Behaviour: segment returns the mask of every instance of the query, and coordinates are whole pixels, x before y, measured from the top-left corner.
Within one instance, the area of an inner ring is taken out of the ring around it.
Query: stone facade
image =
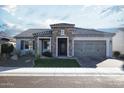
[[[52,45],[51,43],[52,47],[51,45],[53,57],[54,55],[56,57],[58,55],[57,51],[59,50],[56,49],[57,43],[57,37],[66,37],[70,40],[68,40],[69,42],[69,46],[68,49],[69,49],[68,53],[69,51],[68,56],[72,56],[72,37],[73,39],[72,33],[74,30],[74,24],[53,24],[55,25],[51,25],[52,33]],[[61,35],[61,30],[64,30],[65,34],[64,32],[64,35]]]

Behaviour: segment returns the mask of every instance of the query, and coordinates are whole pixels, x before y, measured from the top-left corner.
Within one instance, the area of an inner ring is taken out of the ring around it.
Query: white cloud
[[[17,17],[18,20],[23,20],[23,18],[21,17]]]
[[[4,19],[3,22],[4,20],[4,24],[6,24],[8,28],[13,28],[11,27],[15,26],[15,23],[9,21]]]
[[[3,9],[12,15],[15,15],[15,13],[17,6],[15,5],[7,5],[1,8]]]
[[[52,19],[48,19],[43,22],[41,24],[42,27],[49,28],[50,26],[50,24],[59,23],[66,22],[62,20]]]
[[[60,23],[64,23],[65,21],[57,19],[49,18],[48,19],[41,21],[43,20],[35,20],[29,23],[25,23],[28,25],[24,26],[28,29],[29,28],[50,28],[50,24]]]
[[[121,20],[122,23],[123,19],[124,13],[123,9],[119,9],[123,7],[121,6],[117,7],[117,6],[106,5],[102,6],[101,5],[97,6],[93,6],[95,5],[91,6],[83,6],[81,9],[81,11],[75,19],[77,19],[76,21],[79,25],[80,26],[84,27],[85,28],[108,28],[115,27],[119,27],[119,24],[122,24],[117,20]],[[101,13],[106,10],[110,12],[109,14],[105,12],[106,16],[105,16]],[[70,19],[74,21],[76,20],[72,19]],[[119,10],[121,11],[118,11]]]
[[[62,20],[52,19],[48,19],[44,22],[47,24],[54,24],[52,23],[64,22]]]
[[[24,29],[24,26],[10,21],[6,20],[4,20],[4,24],[6,24],[8,30],[9,29]]]
[[[9,28],[10,26],[10,28],[14,26],[15,24],[9,22],[7,23],[6,23]]]
[[[38,28],[50,28],[50,24],[59,23],[63,23],[67,22],[70,23],[74,23],[77,27],[88,28],[104,28],[114,27],[118,26],[124,22],[124,17],[123,19],[124,13],[124,11],[121,10],[121,12],[111,12],[116,10],[115,8],[113,9],[114,6],[100,6],[102,5],[96,6],[90,6],[88,5],[79,7],[69,6],[72,7],[72,11],[71,9],[61,9],[61,14],[58,6],[57,10],[51,7],[50,7],[46,10],[43,9],[45,8],[38,6],[39,7],[31,6],[22,6],[18,7],[14,5],[15,6],[11,5],[13,6],[9,5],[11,6],[2,6],[1,8],[3,9],[12,15],[11,17],[9,14],[10,18],[7,15],[5,18],[3,14],[3,18],[9,21],[6,22],[9,27],[14,29],[21,29]],[[105,10],[109,10],[110,11],[109,16],[108,13],[104,12]],[[105,16],[104,14],[103,16],[103,12],[107,15]],[[19,11],[16,10],[18,9]]]

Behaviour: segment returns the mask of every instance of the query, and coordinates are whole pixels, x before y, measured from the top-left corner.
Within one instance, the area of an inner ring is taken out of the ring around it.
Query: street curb
[[[10,67],[0,67],[0,76],[85,76],[89,75],[90,76],[94,75],[94,76],[109,75],[124,75],[124,71],[122,69],[116,68],[26,68]]]
[[[0,76],[124,76],[124,74],[118,73],[114,73],[110,74],[109,72],[109,74],[105,73],[96,73],[98,74],[94,73],[4,73],[0,74]]]

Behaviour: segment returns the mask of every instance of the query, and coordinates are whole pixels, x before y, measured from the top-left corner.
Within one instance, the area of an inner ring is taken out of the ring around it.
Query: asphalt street
[[[0,76],[0,87],[3,88],[124,88],[124,75],[120,75],[116,76],[118,75],[113,76],[110,75],[106,76]]]

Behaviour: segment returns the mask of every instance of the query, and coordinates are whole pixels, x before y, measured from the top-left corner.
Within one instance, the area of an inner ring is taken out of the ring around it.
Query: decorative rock
[[[10,58],[13,60],[18,60],[18,56],[16,55],[14,55]]]

